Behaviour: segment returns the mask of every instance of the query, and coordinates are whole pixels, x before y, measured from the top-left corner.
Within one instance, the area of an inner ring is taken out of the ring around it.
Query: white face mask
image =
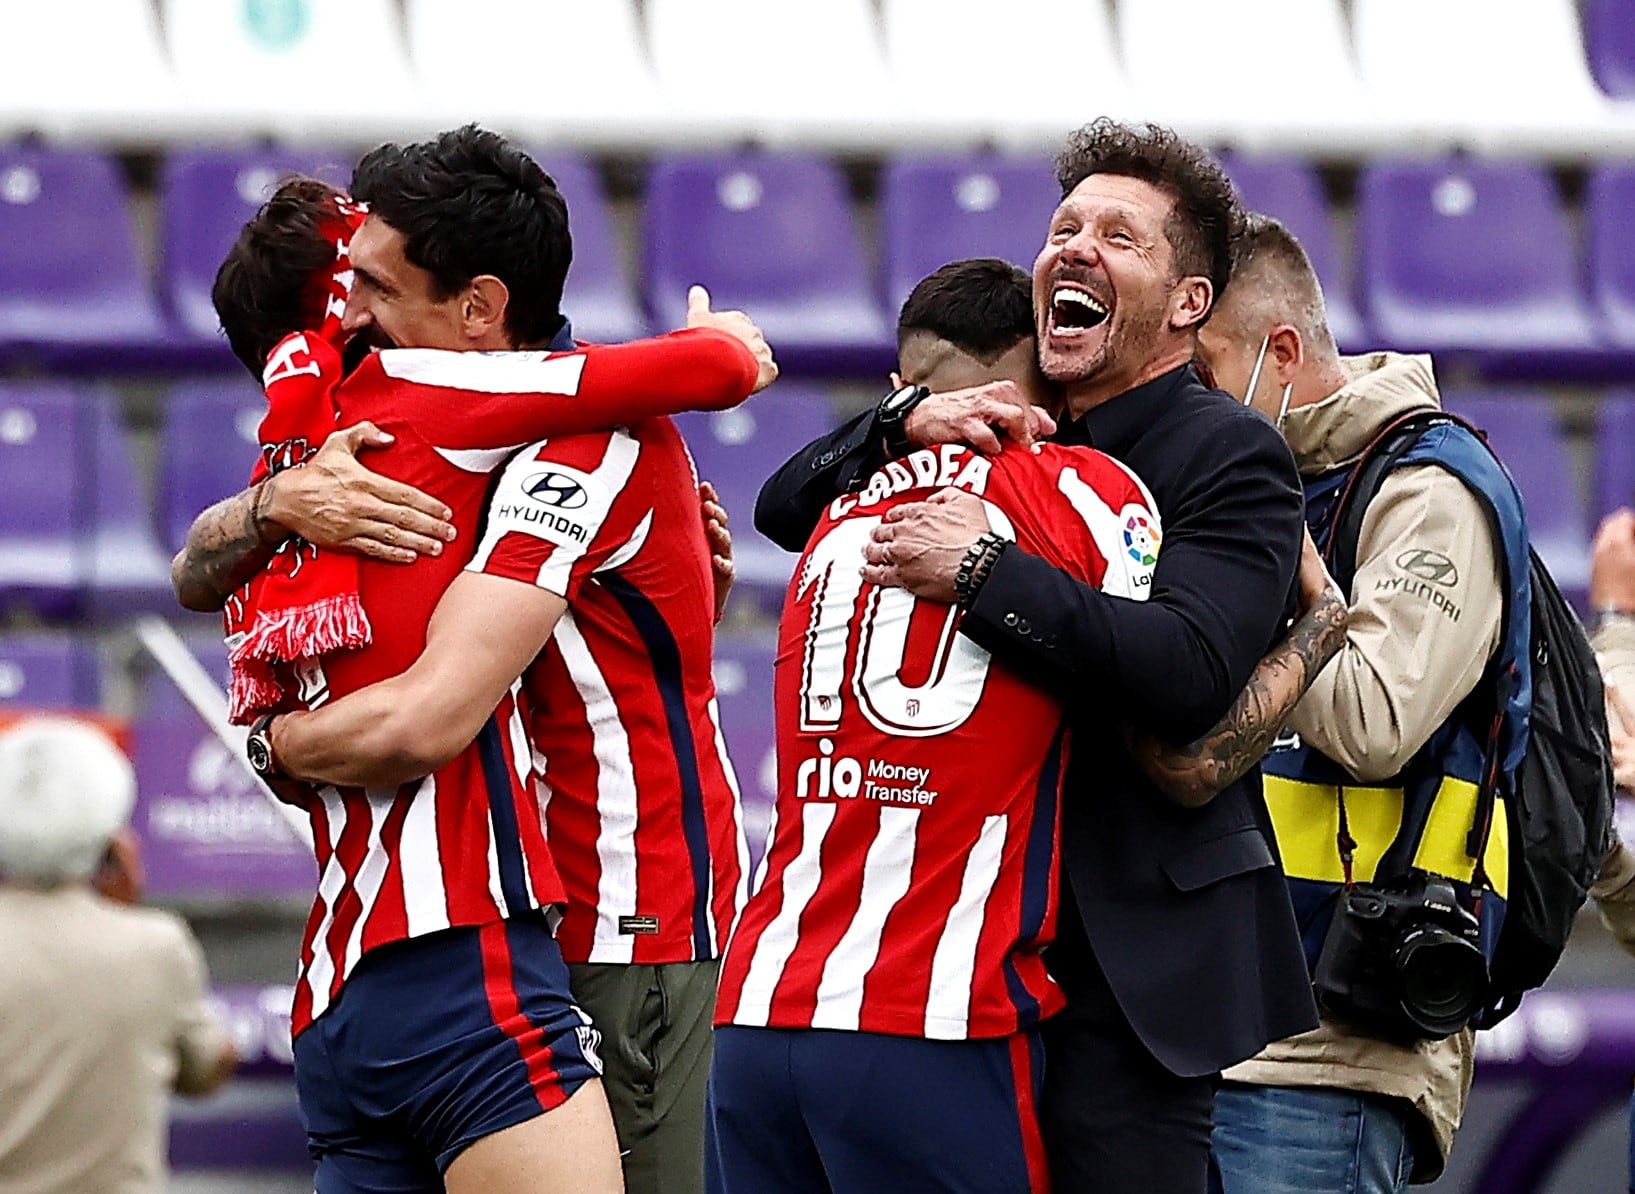
[[[1269,332],[1262,340],[1242,401],[1245,406],[1251,405],[1269,347]],[[1281,430],[1288,411],[1292,392],[1292,381],[1283,388],[1276,424]]]

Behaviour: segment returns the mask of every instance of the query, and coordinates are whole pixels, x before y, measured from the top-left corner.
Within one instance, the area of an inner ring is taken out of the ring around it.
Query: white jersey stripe
[[[511,766],[515,774],[521,778],[524,786],[531,787],[532,783],[531,776],[534,751],[528,739],[517,702],[521,699],[521,684],[520,679],[512,684],[510,691],[512,705],[505,725],[506,739],[511,757]],[[537,906],[540,901],[533,885],[532,869],[525,858],[522,871],[530,906]],[[521,834],[521,818],[527,815],[527,810],[520,802],[514,808]],[[541,836],[545,831],[540,825]]]
[[[507,447],[488,449],[461,449],[435,448],[438,454],[456,467],[470,473],[490,473],[525,444],[515,444]]]
[[[488,812],[484,819],[487,841],[488,886],[490,895],[501,919],[511,915],[513,910],[509,906],[505,896],[499,868],[498,845],[492,813]]]
[[[323,803],[329,834],[330,860],[319,878],[317,898],[324,911],[312,940],[312,958],[306,976],[312,1001],[312,1017],[316,1017],[328,1006],[330,989],[336,970],[329,938],[334,919],[335,906],[346,880],[344,868],[335,852],[346,822],[345,810],[337,790],[332,787],[317,788],[316,795]]]
[[[912,873],[920,809],[881,807],[879,830],[865,857],[858,911],[827,959],[816,994],[816,1005],[810,1025],[814,1028],[859,1030],[865,981],[879,954],[884,927],[888,916],[908,890]]]
[[[389,349],[378,353],[379,364],[386,376],[413,383],[484,393],[545,393],[572,396],[578,393],[586,358],[581,354],[554,356],[544,351],[489,353],[428,349]]]
[[[750,858],[744,822],[742,795],[722,731],[717,699],[712,697],[707,707],[714,733],[714,745],[724,777],[732,796],[732,816],[738,880],[734,895],[734,908],[733,923],[727,927],[728,938],[746,904],[750,890]],[[725,947],[725,941],[714,941],[717,954]],[[713,916],[711,922],[712,936],[716,931]]]
[[[1007,818],[1003,815],[985,817],[979,838],[967,857],[960,893],[945,924],[934,954],[926,1009],[925,1036],[930,1039],[964,1039],[967,1035],[971,996],[974,988],[975,958],[986,915],[986,905],[1000,870],[1006,837]]]
[[[448,906],[436,825],[436,817],[439,794],[435,775],[424,777],[409,801],[409,808],[403,824],[398,857],[402,873],[408,936],[412,937],[449,927]]]
[[[821,881],[821,847],[837,811],[835,803],[823,802],[802,805],[802,844],[799,852],[782,873],[782,902],[778,913],[769,923],[757,942],[740,994],[738,1009],[732,1020],[737,1024],[766,1026],[769,1022],[771,1002],[786,965],[797,945],[800,919]]]
[[[643,517],[627,541],[611,553],[602,565],[595,569],[597,573],[612,572],[628,564],[640,551],[645,544],[652,525],[653,513],[650,509]]]
[[[365,929],[372,914],[388,869],[388,857],[381,840],[382,830],[396,794],[396,788],[366,789],[364,795],[370,818],[368,844],[354,884],[360,903],[360,911],[347,940],[343,972],[349,975],[362,954],[362,940]]]
[[[558,621],[553,637],[568,672],[582,698],[597,760],[597,806],[599,825],[596,846],[599,867],[596,926],[588,961],[599,963],[629,963],[633,957],[635,936],[619,932],[619,918],[636,914],[637,863],[635,841],[637,822],[636,790],[630,741],[614,697],[570,610]]]

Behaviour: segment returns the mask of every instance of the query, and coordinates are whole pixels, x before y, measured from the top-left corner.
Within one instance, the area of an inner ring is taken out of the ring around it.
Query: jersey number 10
[[[815,587],[803,649],[800,709],[802,732],[829,732],[838,729],[845,701],[850,694],[869,723],[884,733],[901,736],[926,737],[948,733],[967,721],[981,700],[991,662],[989,653],[957,632],[958,609],[920,600],[903,589],[866,586],[860,574],[865,546],[880,516],[863,516],[839,522],[811,548],[802,565],[796,598],[803,599]],[[923,684],[909,685],[902,678],[912,617],[918,608],[935,611],[942,619],[933,658],[928,661]],[[998,534],[1013,536],[1008,518],[988,503],[989,521]],[[849,677],[846,660],[854,656]]]

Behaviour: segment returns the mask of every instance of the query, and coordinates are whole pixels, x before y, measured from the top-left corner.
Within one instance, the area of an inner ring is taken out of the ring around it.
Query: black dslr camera
[[[1462,1029],[1485,1002],[1489,980],[1487,963],[1479,944],[1479,926],[1476,917],[1458,903],[1450,880],[1415,870],[1402,879],[1380,884],[1359,883],[1341,892],[1331,927],[1324,941],[1313,980],[1316,997],[1325,1008],[1389,1039],[1411,1042],[1418,1039],[1440,1040]]]

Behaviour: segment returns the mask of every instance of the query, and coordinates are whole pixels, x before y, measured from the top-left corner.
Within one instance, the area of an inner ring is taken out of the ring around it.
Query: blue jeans
[[[1405,1122],[1405,1105],[1377,1096],[1326,1088],[1266,1087],[1223,1082],[1215,1095],[1212,1146],[1216,1176],[1212,1175],[1212,1188],[1225,1194],[1402,1194],[1407,1188],[1414,1158]]]

